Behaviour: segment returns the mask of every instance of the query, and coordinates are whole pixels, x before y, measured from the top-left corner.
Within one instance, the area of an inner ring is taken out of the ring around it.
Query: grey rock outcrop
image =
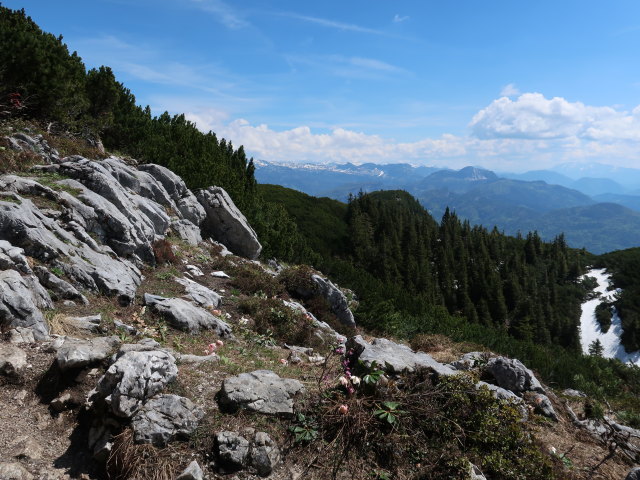
[[[17,346],[10,344],[6,344],[0,343],[0,375],[4,375],[13,379],[18,379],[22,374],[22,373],[27,366],[27,357],[25,352]]]
[[[175,277],[175,281],[185,287],[186,295],[189,298],[201,307],[210,308],[219,306],[221,302],[221,296],[209,288],[187,278],[181,278]]]
[[[262,248],[255,232],[248,223],[245,217],[236,206],[225,190],[219,187],[214,186],[197,192],[196,196],[206,213],[206,217],[201,226],[204,234],[209,236],[222,243],[237,255],[252,259],[256,259],[260,255]]]
[[[9,342],[14,344],[31,343],[35,342],[33,330],[23,327],[17,327],[9,330]]]
[[[61,371],[65,371],[71,369],[84,367],[104,360],[108,358],[119,343],[118,337],[112,336],[110,337],[97,337],[90,339],[83,339],[67,338],[57,351],[56,360]]]
[[[17,270],[2,270],[0,274],[0,324],[9,327],[24,327],[33,330],[36,340],[45,340],[48,336],[48,327],[40,308],[53,308],[53,303],[46,290],[42,287],[34,276],[22,276]],[[0,231],[2,228],[2,223],[0,219]]]
[[[81,317],[67,317],[66,320],[67,323],[80,330],[84,330],[91,333],[102,333],[101,320],[102,322],[101,314],[92,315]]]
[[[100,379],[97,386],[90,399],[93,403],[104,402],[115,416],[129,418],[133,416],[145,401],[163,390],[166,385],[177,377],[178,370],[173,356],[165,351],[154,350],[150,351],[129,351],[121,354]]]
[[[203,480],[204,476],[203,472],[197,461],[193,460],[181,474],[176,477],[176,480]]]
[[[405,345],[395,343],[385,338],[376,338],[370,343],[367,342],[359,335],[349,339],[347,343],[347,350],[352,349],[354,353],[353,359],[361,362],[366,368],[373,369],[374,364],[379,368],[389,373],[398,374],[404,372],[412,372],[419,368],[428,368],[440,375],[454,375],[458,373],[455,370],[448,366],[438,362],[429,355],[423,352],[415,352],[409,347]]]
[[[231,329],[228,324],[205,310],[179,298],[167,298],[155,295],[145,294],[144,296],[145,304],[160,315],[175,328],[193,333],[197,333],[203,329],[212,329],[221,337],[227,337],[231,336]]]
[[[545,393],[545,391],[540,383],[531,371],[518,360],[504,357],[496,357],[489,360],[486,367],[487,371],[492,374],[496,381],[497,385],[520,395],[525,392],[530,391]]]
[[[629,472],[625,478],[625,480],[640,480],[640,467],[633,467]]]
[[[559,419],[551,402],[549,398],[545,394],[537,393],[533,393],[528,396],[528,398],[533,405],[536,412],[557,422]]]
[[[485,352],[470,352],[463,355],[457,360],[451,363],[452,367],[458,370],[470,370],[482,364],[486,364],[489,358],[489,354]]]
[[[201,232],[200,228],[196,225],[187,220],[183,219],[172,219],[170,227],[172,231],[182,239],[186,241],[189,245],[198,245],[202,240]]]
[[[16,201],[9,202],[0,200],[0,237],[13,245],[23,248],[26,254],[39,260],[44,263],[50,263],[60,269],[74,282],[89,290],[100,291],[104,294],[118,296],[124,304],[133,300],[137,286],[141,283],[141,272],[129,261],[116,255],[113,250],[105,245],[99,245],[89,234],[83,225],[72,218],[76,218],[86,225],[87,220],[83,220],[81,214],[90,217],[95,214],[94,210],[66,192],[56,192],[40,185],[35,181],[12,176],[0,177],[0,191],[13,191],[33,194],[32,190],[43,191],[38,195],[44,195],[67,209],[71,219],[65,222],[60,218],[52,218],[46,215],[29,199],[16,194]],[[95,219],[96,225],[101,223]]]
[[[29,274],[33,273],[22,248],[16,247],[4,240],[0,240],[0,270],[4,270],[13,269],[25,274]]]
[[[235,432],[223,431],[216,434],[216,446],[218,459],[226,471],[235,471],[243,469],[248,469],[256,473],[261,476],[268,476],[281,460],[280,451],[276,443],[269,435],[264,432],[258,432],[254,434],[251,432],[247,432],[250,440]]]
[[[331,310],[342,324],[348,327],[355,327],[355,322],[353,314],[349,308],[348,302],[345,296],[340,289],[329,280],[314,274],[311,279],[317,284],[318,292],[328,303],[331,309]]]
[[[176,210],[181,213],[183,218],[198,226],[200,226],[206,217],[205,209],[201,206],[196,197],[186,186],[182,179],[167,168],[153,164],[140,165],[139,170],[147,173],[159,182],[167,193],[169,198],[174,202]]]
[[[59,153],[55,148],[51,147],[41,134],[32,134],[30,133],[21,132],[13,134],[9,137],[5,137],[9,142],[9,147],[13,150],[20,152],[32,152],[42,157],[44,163],[55,163],[60,161]]]
[[[35,266],[34,272],[41,284],[53,293],[56,300],[64,299],[73,300],[78,300],[84,304],[88,304],[88,300],[72,285],[57,276],[44,267],[42,266]]]
[[[193,404],[189,399],[175,395],[167,394],[160,394],[146,401],[133,417],[131,422],[136,443],[149,443],[162,448],[175,439],[187,439],[197,427],[200,420],[204,416],[204,412]]]
[[[245,409],[265,414],[288,416],[293,415],[294,400],[295,396],[304,392],[304,386],[298,380],[282,378],[272,371],[266,370],[259,370],[226,378],[218,395],[218,401],[222,409],[233,411],[240,409]]]

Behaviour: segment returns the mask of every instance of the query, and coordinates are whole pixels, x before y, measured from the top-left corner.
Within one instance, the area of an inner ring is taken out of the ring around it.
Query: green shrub
[[[228,270],[232,278],[231,284],[247,295],[251,295],[260,293],[265,295],[271,297],[281,294],[284,290],[281,284],[273,277],[267,273],[258,265],[251,263],[244,263]]]
[[[257,332],[262,335],[272,335],[280,341],[289,344],[309,346],[314,346],[315,339],[311,325],[311,320],[302,313],[288,307],[279,299],[271,298],[250,297],[241,301],[238,306],[239,310],[244,314],[250,315],[254,321],[254,327]]]

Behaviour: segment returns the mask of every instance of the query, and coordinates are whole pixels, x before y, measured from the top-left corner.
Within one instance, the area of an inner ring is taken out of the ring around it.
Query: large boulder
[[[16,247],[5,240],[0,240],[0,270],[4,270],[13,269],[25,274],[29,274],[33,273],[22,248]]]
[[[255,259],[260,255],[262,248],[255,232],[248,223],[245,217],[235,205],[225,190],[219,187],[213,186],[196,192],[196,197],[205,210],[207,215],[201,226],[204,234],[211,237],[227,246],[233,253],[251,259]]]
[[[204,415],[203,411],[187,398],[169,394],[160,394],[145,402],[133,417],[131,422],[136,443],[149,443],[162,448],[175,439],[187,439],[197,427],[199,422]]]
[[[78,300],[84,304],[88,304],[88,300],[72,285],[51,272],[43,266],[37,266],[33,269],[35,274],[42,285],[52,292],[56,300],[64,299],[73,300]]]
[[[175,277],[175,281],[184,286],[186,292],[186,296],[201,307],[210,308],[218,307],[221,302],[221,298],[219,294],[208,288],[196,282],[186,278]]]
[[[114,350],[120,342],[117,336],[109,337],[98,337],[87,339],[66,338],[57,351],[56,361],[61,371],[72,369],[85,367],[102,361],[110,357]]]
[[[5,270],[0,272],[0,325],[13,328],[18,327],[24,327],[32,329],[37,340],[42,340],[48,338],[48,327],[40,308],[53,308],[53,303],[47,292],[33,275],[23,277],[17,270]]]
[[[103,401],[116,417],[131,418],[139,409],[145,401],[163,390],[165,386],[176,378],[178,371],[174,357],[165,351],[157,350],[149,351],[128,351],[121,354],[100,379],[96,388],[89,399],[95,404]]]
[[[367,369],[373,369],[374,365],[378,368],[390,373],[395,374],[406,372],[412,372],[419,368],[428,368],[440,375],[454,375],[458,373],[447,365],[442,364],[438,362],[429,355],[423,352],[415,352],[408,346],[396,343],[385,338],[376,338],[371,343],[367,342],[359,335],[349,339],[347,343],[347,350],[353,350],[352,360],[356,360]]]
[[[540,383],[531,371],[518,360],[504,357],[496,357],[491,359],[487,362],[486,369],[495,379],[497,385],[520,395],[525,392],[530,391],[534,392],[545,393],[545,391]]]
[[[212,329],[221,337],[227,337],[231,336],[231,329],[228,324],[210,313],[208,311],[182,299],[176,298],[167,298],[155,295],[145,294],[144,297],[145,304],[160,315],[175,328],[193,333],[197,333],[203,329]]]
[[[304,392],[304,386],[298,380],[282,378],[272,371],[266,370],[259,370],[248,373],[244,373],[226,378],[218,395],[218,402],[223,409],[233,411],[244,409],[265,414],[287,416],[292,416],[294,411],[294,400],[295,396]]]
[[[315,274],[311,278],[315,283],[319,293],[328,303],[331,310],[342,324],[348,327],[355,327],[356,325],[353,314],[350,309],[348,301],[342,291],[328,279],[323,278]]]

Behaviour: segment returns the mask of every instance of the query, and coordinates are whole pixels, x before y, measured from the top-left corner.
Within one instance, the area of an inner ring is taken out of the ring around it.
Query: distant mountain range
[[[408,164],[307,164],[301,165],[256,161],[256,178],[260,183],[281,185],[316,196],[324,196],[344,201],[351,195],[363,191],[402,189],[414,195],[438,221],[447,207],[456,212],[460,217],[489,228],[494,226],[508,234],[536,230],[545,239],[550,239],[563,232],[569,244],[579,248],[583,247],[594,253],[601,253],[640,245],[640,170],[614,167],[598,164],[576,166],[569,164],[560,165],[552,170],[536,170],[519,174],[501,173],[470,166],[457,171],[432,167],[414,167]],[[569,177],[576,174],[582,175],[578,178]]]

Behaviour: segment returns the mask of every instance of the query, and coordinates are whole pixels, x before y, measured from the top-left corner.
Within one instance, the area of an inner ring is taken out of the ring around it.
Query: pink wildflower
[[[205,351],[205,354],[214,355],[217,348],[217,345],[213,343],[210,343]]]
[[[222,314],[221,310],[215,309],[212,312],[214,315],[219,316]]]
[[[280,361],[279,362],[284,365],[288,365],[286,364],[288,363],[286,359],[282,358],[278,360]]]
[[[339,406],[338,411],[340,414],[345,415],[347,414],[348,410],[349,407],[347,405],[343,404]]]
[[[217,341],[215,342],[218,347],[220,347],[224,346],[224,342],[223,341],[218,339],[219,340],[215,340]]]

